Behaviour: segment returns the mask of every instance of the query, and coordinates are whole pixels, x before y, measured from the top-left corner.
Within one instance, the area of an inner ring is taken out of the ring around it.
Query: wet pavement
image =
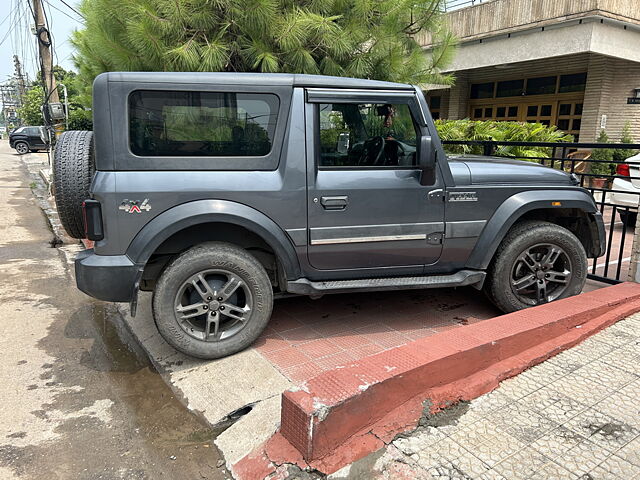
[[[0,145],[0,345],[3,353],[0,365],[0,406],[0,478],[50,479],[229,479],[213,441],[217,434],[196,415],[187,410],[155,370],[129,330],[115,306],[94,301],[76,290],[66,258],[59,249],[50,247],[54,237],[30,190],[38,187],[38,180],[23,170],[20,160],[3,140]]]

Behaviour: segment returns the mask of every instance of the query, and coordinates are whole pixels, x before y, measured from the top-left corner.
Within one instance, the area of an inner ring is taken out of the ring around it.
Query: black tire
[[[176,349],[190,356],[205,359],[213,359],[230,355],[246,348],[256,340],[265,328],[270,318],[273,304],[273,292],[270,280],[262,264],[244,249],[223,242],[209,242],[194,247],[173,259],[163,272],[154,291],[152,303],[154,320],[163,338]],[[214,315],[218,313],[220,333],[226,325],[231,333],[224,339],[221,332],[219,338],[207,337],[205,332],[212,333],[206,329],[210,313]],[[224,316],[233,309],[228,308],[223,314],[225,304],[251,305],[250,312],[244,322]],[[226,279],[218,280],[224,276],[219,271],[230,273],[242,282],[233,294],[223,300],[224,288]],[[208,287],[215,292],[216,298],[208,296],[195,288],[189,290],[190,280],[201,273],[208,286],[200,284],[200,291]],[[182,313],[197,312],[202,308],[208,308],[207,312],[181,321],[177,309]],[[187,308],[182,306],[184,298],[188,304],[208,305],[200,308]],[[209,297],[214,300],[209,304]]]
[[[637,218],[637,212],[625,211],[619,211],[620,220],[629,228],[634,229],[636,224]]]
[[[28,143],[27,142],[19,141],[14,144],[14,148],[19,155],[22,155],[28,153],[29,149]]]
[[[62,224],[66,231],[71,237],[80,239],[85,237],[82,209],[82,202],[90,197],[89,190],[95,171],[93,132],[89,131],[68,131],[61,134],[57,141],[54,152],[53,172],[54,182],[54,195],[58,213]]]
[[[517,311],[538,304],[569,297],[580,293],[584,286],[588,268],[586,253],[583,246],[577,237],[567,229],[552,223],[540,221],[526,221],[517,224],[510,230],[501,243],[488,270],[488,275],[484,289],[489,299],[501,310],[506,313]],[[545,266],[545,247],[548,251],[555,249],[560,251],[555,261],[554,267]],[[556,271],[562,267],[564,277]],[[557,278],[560,282],[546,279],[549,277]],[[533,278],[532,287],[527,286]],[[540,255],[537,259],[531,258]],[[527,266],[530,261],[532,266]]]

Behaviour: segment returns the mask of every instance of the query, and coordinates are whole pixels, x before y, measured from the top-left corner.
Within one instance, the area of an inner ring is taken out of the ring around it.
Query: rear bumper
[[[75,262],[76,283],[78,288],[88,295],[101,300],[115,302],[130,302],[135,298],[143,267],[135,264],[125,255],[111,256],[96,255],[92,249],[81,251],[77,256]]]
[[[610,193],[610,203],[620,206],[634,208],[638,208],[638,206],[640,195],[640,189],[634,187],[631,181],[618,178],[613,179],[613,190],[616,190]]]

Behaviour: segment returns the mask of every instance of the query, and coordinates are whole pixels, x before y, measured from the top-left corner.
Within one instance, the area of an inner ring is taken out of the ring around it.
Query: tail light
[[[103,239],[104,237],[103,227],[101,215],[101,205],[99,201],[91,199],[83,201],[82,207],[85,233],[86,238],[93,241],[98,241]]]
[[[618,164],[616,170],[616,174],[621,176],[625,176],[629,177],[630,175],[629,165],[626,163],[620,163],[622,164]]]

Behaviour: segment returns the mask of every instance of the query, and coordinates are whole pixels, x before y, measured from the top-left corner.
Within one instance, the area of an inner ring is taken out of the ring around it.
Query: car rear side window
[[[252,157],[269,155],[272,147],[280,101],[275,94],[184,91],[138,90],[131,93],[129,97],[129,142],[132,153],[139,156],[187,156]]]

